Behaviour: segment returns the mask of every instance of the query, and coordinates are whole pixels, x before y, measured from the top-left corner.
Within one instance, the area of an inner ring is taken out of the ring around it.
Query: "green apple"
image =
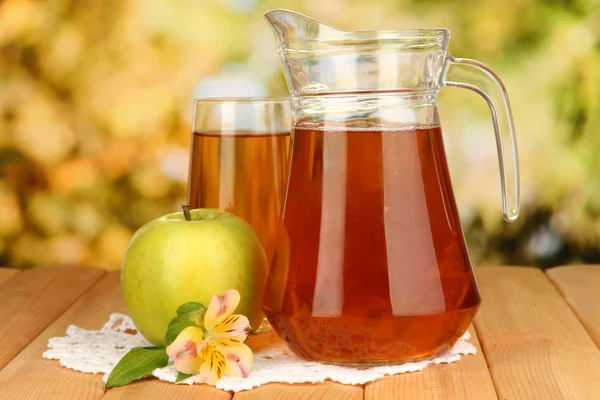
[[[261,307],[262,294],[265,286],[268,270],[267,258],[259,240],[253,230],[245,221],[226,211],[215,209],[197,209],[189,211],[188,219],[181,213],[173,213],[154,220],[141,227],[133,236],[126,248],[122,264],[121,280],[124,299],[130,315],[140,333],[154,345],[164,345],[164,337],[170,320],[175,317],[177,308],[184,303],[194,301],[208,306],[212,296],[233,288],[239,291],[242,299],[235,313],[247,316],[253,328],[258,328],[263,318]]]

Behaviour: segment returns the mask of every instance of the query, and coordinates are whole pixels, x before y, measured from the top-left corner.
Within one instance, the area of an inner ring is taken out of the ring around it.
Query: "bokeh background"
[[[178,209],[185,199],[193,97],[287,95],[287,91],[275,50],[273,37],[261,15],[271,8],[286,8],[305,13],[347,30],[446,27],[452,29],[451,54],[476,59],[490,65],[503,79],[512,102],[519,143],[522,178],[522,214],[517,222],[509,225],[502,220],[499,174],[489,109],[475,94],[445,87],[439,97],[451,173],[471,254],[476,264],[515,264],[545,267],[561,264],[600,261],[600,10],[599,0],[297,0],[115,0],[93,1],[61,0],[4,0],[0,2],[0,264],[20,268],[53,264],[81,264],[117,270],[125,247],[133,232],[148,220]]]

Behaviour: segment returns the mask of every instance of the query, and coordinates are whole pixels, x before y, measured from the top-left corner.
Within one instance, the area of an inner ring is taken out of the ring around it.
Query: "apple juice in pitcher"
[[[286,205],[270,276],[264,309],[271,322],[294,351],[306,358],[354,362],[425,357],[440,349],[438,343],[453,343],[464,333],[476,312],[480,300],[466,250],[451,188],[439,126],[422,126],[402,128],[312,127],[297,125],[294,129],[295,140]]]
[[[277,9],[265,15],[273,28],[291,96],[293,119],[291,157],[287,190],[262,309],[273,327],[297,355],[310,360],[340,363],[400,362],[433,356],[453,345],[468,328],[480,304],[480,296],[461,227],[446,160],[436,98],[440,86],[453,86],[471,89],[483,96],[491,107],[499,154],[505,220],[513,221],[518,215],[518,169],[516,145],[508,100],[496,75],[480,62],[452,58],[447,51],[449,31],[444,29],[344,32],[305,16]]]

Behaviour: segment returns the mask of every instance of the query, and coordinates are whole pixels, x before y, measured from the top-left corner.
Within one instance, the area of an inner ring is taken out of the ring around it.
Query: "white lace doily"
[[[251,389],[271,382],[294,383],[318,383],[328,379],[345,384],[363,384],[380,378],[386,375],[391,375],[422,370],[430,364],[452,363],[458,361],[462,355],[477,353],[475,347],[467,341],[470,337],[468,331],[447,353],[435,358],[413,362],[366,367],[341,366],[304,361],[295,356],[272,331],[255,335],[246,342],[254,349],[255,360],[250,375],[246,378],[236,378],[224,377],[215,386],[220,389],[236,392]],[[103,373],[105,381],[116,364],[132,347],[152,345],[137,332],[132,320],[125,314],[112,314],[106,324],[100,330],[86,330],[73,325],[69,326],[66,332],[67,336],[51,338],[48,344],[49,350],[43,353],[43,358],[59,360],[60,365],[75,370],[90,373]],[[154,371],[153,375],[161,380],[174,382],[178,373],[172,365]],[[197,382],[194,376],[180,383],[193,384]]]

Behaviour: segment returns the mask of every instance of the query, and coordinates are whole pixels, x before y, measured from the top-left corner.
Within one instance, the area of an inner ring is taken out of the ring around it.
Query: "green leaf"
[[[190,374],[187,374],[180,372],[179,371],[175,382],[176,383],[177,383],[186,379],[194,375]]]
[[[202,303],[196,302],[189,302],[180,306],[177,310],[177,315],[180,316],[193,312],[198,311],[202,309],[206,309],[206,308]]]
[[[170,321],[165,337],[165,342],[169,345],[174,341],[182,330],[190,326],[197,326],[204,330],[204,317],[207,309],[202,303],[194,302],[189,302],[180,306],[177,310],[177,316]]]
[[[186,314],[191,321],[197,326],[203,329],[204,329],[204,319],[207,309],[203,308],[196,311],[191,312],[187,314]]]
[[[169,360],[164,347],[138,347],[130,350],[118,363],[112,371],[106,383],[106,388],[116,387],[125,385],[135,380],[142,378],[151,374],[155,369],[167,366]]]
[[[187,327],[191,326],[195,326],[195,324],[192,320],[189,315],[185,314],[187,315],[178,316],[173,319],[169,324],[165,336],[165,341],[168,347],[177,337],[181,331]]]

